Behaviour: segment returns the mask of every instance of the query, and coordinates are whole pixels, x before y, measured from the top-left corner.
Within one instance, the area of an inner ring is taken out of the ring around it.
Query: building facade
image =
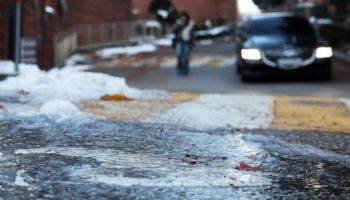
[[[187,11],[191,16],[195,20],[200,23],[208,19],[214,20],[221,19],[232,20],[236,19],[237,15],[237,11],[236,0],[172,0],[173,5],[179,12],[183,11]],[[149,6],[152,0],[133,0],[133,5],[135,17],[138,19],[153,19],[154,16],[149,13]]]
[[[37,64],[44,69],[49,69],[53,67],[54,61],[54,39],[56,34],[64,31],[76,26],[80,25],[115,22],[132,19],[132,7],[131,0],[42,0],[25,0],[22,2],[21,17],[22,21],[21,25],[22,29],[21,36],[22,52],[22,61]],[[14,27],[15,5],[14,1],[4,0],[0,0],[0,59],[14,59]],[[23,56],[24,54],[28,54],[28,57]]]

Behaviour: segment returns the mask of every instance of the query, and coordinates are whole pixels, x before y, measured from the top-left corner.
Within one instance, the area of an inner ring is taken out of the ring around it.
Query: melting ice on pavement
[[[162,187],[230,187],[231,185],[238,186],[259,186],[270,185],[271,183],[267,173],[258,173],[236,170],[233,165],[263,150],[254,144],[243,140],[239,135],[229,135],[225,137],[208,136],[215,141],[210,147],[205,147],[209,149],[207,153],[211,151],[218,153],[228,155],[228,160],[214,161],[207,165],[191,165],[174,158],[170,158],[159,155],[144,153],[135,154],[113,149],[97,149],[87,148],[67,147],[63,148],[59,147],[48,147],[33,149],[19,149],[15,151],[15,155],[26,154],[56,154],[65,156],[80,157],[86,157],[95,159],[102,164],[97,167],[92,167],[87,164],[78,169],[72,171],[71,176],[75,179],[82,179],[91,182],[103,183],[112,185],[129,186]],[[186,139],[194,143],[203,143],[203,141],[209,139],[200,134],[194,137],[188,136],[187,138],[188,133],[183,133]],[[137,176],[138,172],[143,176]],[[135,170],[135,174],[131,173]]]

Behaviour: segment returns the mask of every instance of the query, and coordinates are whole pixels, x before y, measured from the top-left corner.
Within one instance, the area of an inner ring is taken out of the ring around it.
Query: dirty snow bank
[[[117,94],[124,95],[130,98],[152,98],[152,95],[161,95],[156,92],[144,91],[128,87],[124,78],[115,77],[103,74],[88,72],[84,72],[79,68],[71,67],[67,67],[59,69],[53,69],[47,72],[39,70],[37,66],[33,65],[20,65],[20,74],[16,77],[9,78],[6,80],[0,83],[0,90],[17,92],[21,90],[28,91],[31,97],[38,102],[46,102],[59,99],[68,101],[91,100],[99,99],[102,96],[108,94]]]
[[[265,128],[269,126],[273,118],[273,113],[270,112],[270,108],[273,102],[273,98],[265,96],[255,96],[233,95],[212,95],[208,94],[200,96],[197,100],[179,105],[160,116],[160,119],[151,119],[151,121],[162,121],[165,123],[170,123],[187,126],[188,127],[203,130],[229,127],[242,128]]]
[[[123,95],[132,99],[165,99],[169,98],[168,92],[148,90],[140,90],[128,87],[124,78],[115,77],[103,74],[82,71],[87,66],[67,66],[61,69],[57,68],[47,71],[42,71],[35,65],[21,64],[19,68],[19,75],[15,77],[10,77],[5,80],[0,82],[0,87],[1,95],[12,94],[12,96],[18,96],[26,99],[26,104],[11,101],[6,104],[6,111],[13,114],[26,116],[31,115],[37,115],[58,116],[59,118],[76,117],[80,115],[79,109],[70,102],[75,102],[85,100],[98,100],[102,96],[110,94],[116,94]]]

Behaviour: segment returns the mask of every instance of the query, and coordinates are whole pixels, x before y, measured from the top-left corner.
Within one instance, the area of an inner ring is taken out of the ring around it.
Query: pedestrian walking
[[[192,48],[193,50],[194,42],[194,36],[193,32],[194,26],[194,21],[192,20],[187,12],[182,12],[180,17],[173,28],[173,32],[175,36],[174,40],[173,41],[173,48],[175,48],[178,62],[177,69],[179,75],[185,75],[185,76],[189,74],[189,67],[190,55]]]

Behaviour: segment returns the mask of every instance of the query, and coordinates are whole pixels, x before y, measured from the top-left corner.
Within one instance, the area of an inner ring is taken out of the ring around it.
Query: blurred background
[[[16,60],[23,63],[37,64],[43,69],[49,69],[55,66],[63,66],[67,58],[78,52],[89,52],[90,56],[78,59],[81,63],[97,62],[96,49],[115,46],[128,46],[142,43],[147,44],[157,40],[159,46],[169,46],[170,40],[168,36],[171,27],[181,11],[187,11],[196,22],[196,37],[200,45],[205,46],[211,45],[216,40],[231,41],[236,30],[242,22],[250,16],[268,12],[275,12],[279,11],[292,12],[305,17],[317,28],[321,37],[327,40],[341,57],[348,58],[350,54],[350,16],[350,2],[346,0],[190,0],[82,0],[0,0],[0,60]],[[221,60],[227,64],[233,64],[233,60]]]

